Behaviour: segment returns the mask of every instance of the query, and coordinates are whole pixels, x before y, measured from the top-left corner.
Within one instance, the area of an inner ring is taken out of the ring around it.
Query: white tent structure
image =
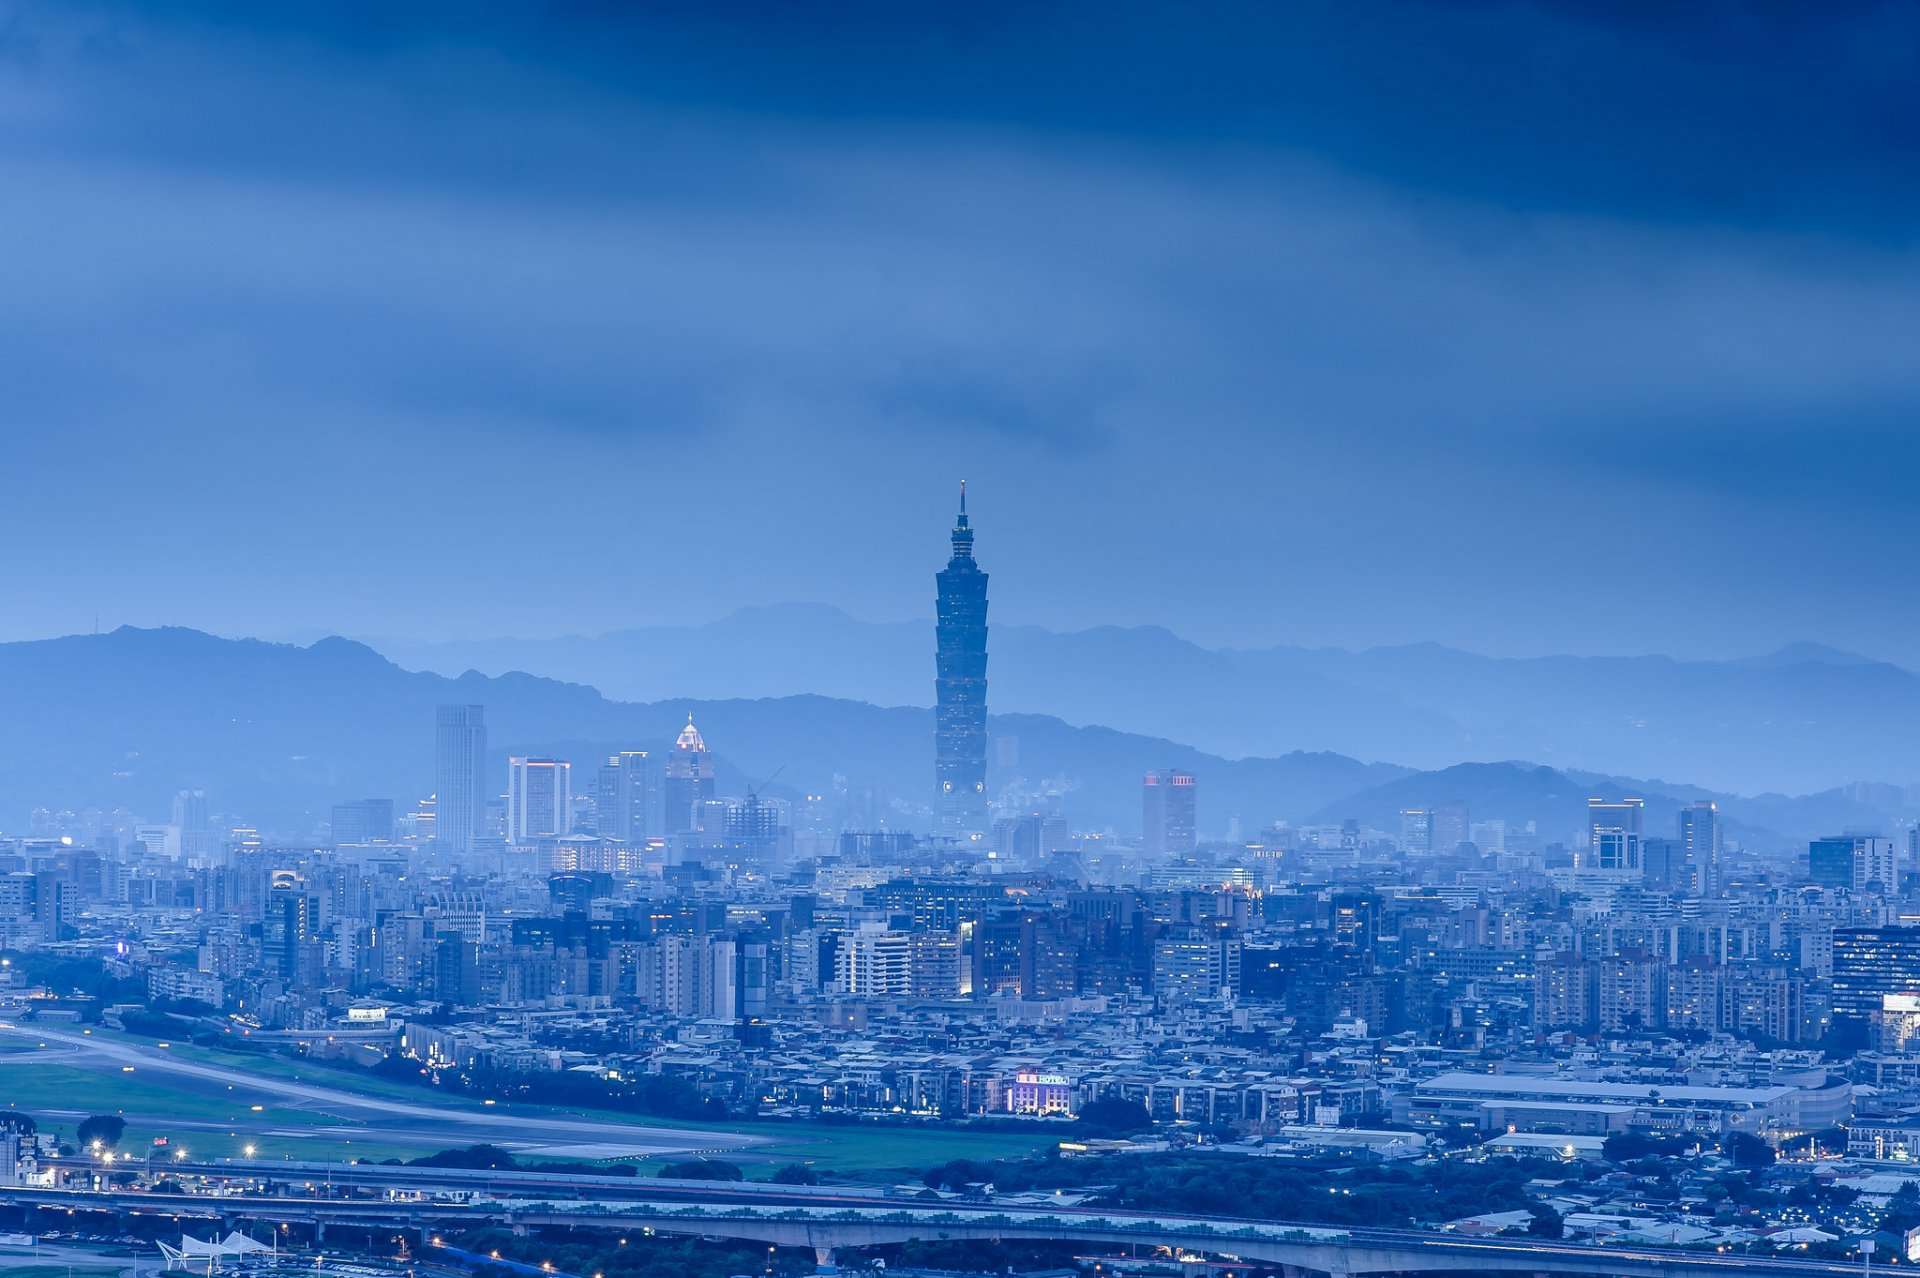
[[[234,1230],[223,1240],[201,1240],[183,1234],[180,1246],[174,1247],[162,1242],[158,1245],[166,1261],[165,1270],[198,1268],[203,1262],[211,1274],[219,1261],[233,1259],[249,1254],[270,1251],[269,1246]]]

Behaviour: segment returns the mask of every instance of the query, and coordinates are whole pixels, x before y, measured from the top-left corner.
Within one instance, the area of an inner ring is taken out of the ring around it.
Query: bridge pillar
[[[313,1224],[314,1235],[314,1241],[316,1248],[325,1241],[326,1225],[323,1219],[316,1217]]]
[[[511,1227],[511,1231],[515,1237],[524,1237],[528,1236],[528,1229],[525,1224],[516,1222]]]
[[[833,1248],[826,1246],[815,1246],[816,1270],[831,1270],[835,1265]]]

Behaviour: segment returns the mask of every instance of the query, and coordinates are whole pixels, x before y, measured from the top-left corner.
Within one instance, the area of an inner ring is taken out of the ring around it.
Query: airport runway
[[[356,1138],[409,1134],[452,1147],[482,1142],[557,1156],[569,1150],[579,1157],[610,1158],[738,1150],[762,1143],[759,1137],[719,1131],[657,1127],[593,1118],[535,1117],[512,1112],[495,1113],[459,1103],[419,1103],[374,1096],[173,1056],[163,1049],[100,1035],[0,1022],[0,1034],[47,1043],[69,1064],[85,1065],[84,1056],[109,1064],[193,1079],[224,1088],[230,1086],[319,1109],[365,1126],[300,1129],[299,1135],[347,1133]]]

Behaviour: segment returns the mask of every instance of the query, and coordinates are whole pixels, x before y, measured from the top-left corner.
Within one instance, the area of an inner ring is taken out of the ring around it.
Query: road
[[[1350,1229],[1310,1224],[1095,1208],[1003,1207],[989,1204],[920,1203],[792,1205],[743,1200],[731,1202],[553,1202],[421,1203],[252,1196],[203,1196],[0,1188],[0,1203],[187,1216],[207,1213],[232,1219],[409,1227],[472,1226],[488,1221],[514,1226],[656,1231],[749,1239],[785,1246],[811,1246],[821,1253],[926,1238],[1016,1238],[1158,1245],[1277,1263],[1328,1274],[1357,1275],[1445,1272],[1622,1276],[1626,1278],[1711,1278],[1737,1270],[1749,1278],[1863,1278],[1860,1264],[1643,1246],[1605,1247],[1545,1239],[1507,1240],[1403,1229]]]
[[[575,1147],[592,1150],[591,1157],[639,1157],[738,1150],[762,1143],[761,1137],[709,1130],[654,1127],[601,1119],[528,1116],[518,1112],[497,1113],[445,1103],[420,1103],[384,1098],[174,1056],[162,1049],[102,1036],[36,1026],[24,1028],[0,1021],[0,1034],[52,1044],[65,1051],[92,1056],[103,1062],[245,1089],[366,1123],[365,1136],[391,1134],[398,1128],[443,1138],[447,1147],[487,1142],[520,1149],[532,1146],[554,1153]]]

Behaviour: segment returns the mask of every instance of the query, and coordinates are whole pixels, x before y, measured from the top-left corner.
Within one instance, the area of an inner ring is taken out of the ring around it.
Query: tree
[[[1774,1149],[1764,1140],[1749,1133],[1736,1132],[1729,1135],[1722,1146],[1722,1152],[1739,1167],[1754,1169],[1764,1168],[1772,1165],[1777,1157]]]
[[[1532,1218],[1527,1227],[1527,1235],[1549,1239],[1561,1239],[1564,1235],[1564,1222],[1561,1214],[1549,1205],[1537,1203],[1531,1206]]]
[[[741,1181],[745,1179],[743,1170],[737,1164],[715,1159],[698,1159],[671,1163],[664,1166],[659,1174],[660,1178],[723,1181]]]
[[[509,1151],[490,1144],[477,1144],[466,1148],[446,1150],[411,1160],[408,1165],[414,1166],[496,1170],[505,1170],[517,1167],[517,1161]]]
[[[769,1178],[772,1183],[795,1185],[816,1185],[820,1182],[818,1174],[804,1164],[794,1163],[783,1166]]]
[[[956,1159],[929,1169],[923,1177],[923,1182],[931,1189],[947,1188],[953,1190],[961,1190],[970,1185],[981,1185],[993,1183],[997,1178],[996,1168],[991,1164],[971,1159]]]
[[[1903,1233],[1907,1230],[1920,1226],[1920,1190],[1912,1180],[1904,1180],[1894,1194],[1889,1197],[1887,1207],[1880,1223],[1880,1228],[1889,1232]]]
[[[77,1129],[77,1140],[82,1148],[91,1150],[97,1145],[105,1151],[116,1148],[126,1129],[126,1120],[116,1115],[93,1115],[82,1121]]]
[[[1082,1127],[1117,1136],[1145,1130],[1153,1127],[1153,1118],[1140,1102],[1108,1097],[1103,1097],[1084,1106],[1077,1117]]]

